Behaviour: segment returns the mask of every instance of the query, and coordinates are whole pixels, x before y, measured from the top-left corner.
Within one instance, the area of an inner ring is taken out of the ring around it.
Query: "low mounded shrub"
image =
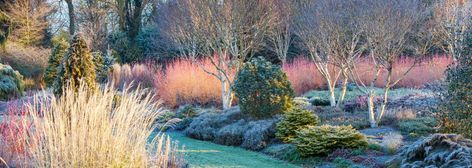
[[[183,119],[186,118],[191,118],[196,116],[197,114],[197,110],[191,105],[183,105],[185,106],[181,106],[178,110],[176,114],[176,117]]]
[[[275,137],[275,131],[276,123],[281,120],[277,117],[269,119],[253,121],[243,119],[243,116],[238,108],[233,108],[223,111],[213,111],[201,112],[199,116],[194,117],[188,127],[183,131],[186,136],[201,140],[212,141],[219,144],[244,147],[242,148],[253,150],[260,150],[266,147]]]
[[[228,125],[227,125],[220,129],[216,132],[214,141],[215,143],[230,146],[238,146],[242,144],[244,131],[245,132],[246,131],[248,127],[246,124],[245,120],[239,120],[238,122]]]
[[[243,138],[243,142],[241,145],[242,148],[253,150],[260,150],[266,147],[275,136],[275,132],[276,123],[280,120],[276,118],[273,119],[253,121],[251,121],[247,124],[248,128],[245,132]]]
[[[228,110],[222,112],[218,110],[209,110],[203,113],[199,116],[193,119],[189,126],[184,130],[184,134],[189,137],[196,139],[209,141],[213,141],[215,139],[215,135],[217,131],[225,126],[238,121],[242,118],[241,111],[235,107]]]
[[[3,101],[22,96],[24,91],[24,86],[23,77],[19,72],[14,70],[11,66],[2,64],[0,62],[0,100],[4,100]]]
[[[435,127],[439,124],[438,123],[435,118],[429,117],[423,117],[419,118],[411,119],[406,119],[400,120],[397,124],[398,128],[403,132],[407,133],[413,136],[423,135],[430,134],[436,132],[436,131]]]
[[[176,117],[180,119],[182,119],[172,127],[176,130],[182,130],[188,127],[193,120],[194,117],[198,115],[197,109],[196,109],[191,105],[184,105],[179,108],[176,113],[175,116]]]
[[[330,153],[335,149],[344,148],[352,149],[365,148],[368,144],[365,136],[350,126],[337,126],[324,125],[320,126],[310,126],[297,132],[296,137],[292,141],[297,147],[297,149],[300,153],[301,156],[315,156],[326,155]]]
[[[273,64],[267,61],[262,57],[258,57],[244,64],[244,67],[239,71],[233,87],[235,94],[238,98],[240,107],[243,114],[255,118],[269,118],[276,114],[280,114],[293,106],[293,102],[294,92],[289,81],[288,80],[286,75],[279,66]]]
[[[326,99],[323,99],[319,97],[313,97],[308,100],[310,101],[312,105],[317,106],[328,106],[330,105],[330,101]]]
[[[308,127],[309,126],[316,126],[319,122],[319,120],[317,116],[311,112],[310,111],[296,108],[293,108],[285,112],[284,116],[281,121],[277,124],[277,128],[276,137],[287,143],[291,141],[291,139],[295,137],[297,131]]]
[[[470,167],[472,164],[472,150],[471,148],[472,144],[472,140],[464,138],[460,135],[454,134],[433,134],[433,135],[417,141],[403,148],[399,154],[397,158],[393,159],[389,164],[394,164],[399,165],[399,167],[411,168],[414,167],[439,167],[443,168],[456,167]]]

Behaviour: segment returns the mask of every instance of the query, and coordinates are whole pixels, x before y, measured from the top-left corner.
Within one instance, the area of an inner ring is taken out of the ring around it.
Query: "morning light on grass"
[[[32,0],[7,0],[0,3],[0,168],[48,168],[52,167],[91,168],[99,167],[148,168],[349,168],[470,167],[472,155],[472,7],[471,0],[245,0]]]

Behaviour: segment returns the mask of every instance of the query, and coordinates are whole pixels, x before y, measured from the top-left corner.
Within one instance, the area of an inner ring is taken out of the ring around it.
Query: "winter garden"
[[[472,38],[472,0],[247,0],[3,0],[0,5],[0,167],[12,168],[35,167],[158,167],[163,168],[206,167],[288,167],[361,168],[472,167]]]

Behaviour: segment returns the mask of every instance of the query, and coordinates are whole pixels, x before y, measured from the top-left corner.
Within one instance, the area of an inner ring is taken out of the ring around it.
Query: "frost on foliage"
[[[470,167],[472,164],[472,140],[463,138],[461,135],[453,134],[435,134],[424,139],[418,141],[406,147],[401,151],[399,155],[402,160],[400,165],[402,168],[425,167],[437,167],[441,168],[458,167]]]
[[[60,66],[65,53],[67,52],[68,44],[66,41],[59,41],[55,43],[57,43],[54,47],[48,59],[48,66],[45,71],[44,76],[44,80],[47,86],[53,86],[54,82],[57,77],[58,73],[58,69]]]
[[[363,148],[367,146],[368,144],[365,136],[351,126],[339,126],[323,125],[321,126],[310,126],[297,132],[296,137],[291,141],[296,145],[298,150],[302,156],[315,156],[326,155],[335,150],[336,149],[350,149]]]
[[[79,36],[81,35],[77,35],[72,38],[71,46],[70,46],[62,61],[60,68],[59,66],[58,76],[55,81],[54,86],[54,93],[57,95],[61,95],[64,86],[69,86],[73,87],[77,90],[82,83],[91,91],[95,91],[97,88],[96,81],[96,77],[95,66],[93,62],[93,57],[84,39]]]
[[[259,119],[264,118],[269,118],[277,114],[280,114],[293,106],[293,102],[294,92],[286,75],[279,66],[272,64],[261,57],[257,57],[244,64],[244,67],[239,71],[233,87],[234,87],[235,94],[238,98],[240,107],[243,114]]]
[[[0,62],[0,100],[4,101],[13,98],[18,97],[23,95],[24,88],[23,83],[23,77],[19,72],[14,70],[11,66],[2,64]]]
[[[102,83],[107,81],[108,76],[109,72],[111,71],[113,66],[115,62],[115,59],[111,56],[109,52],[104,55],[101,55],[103,54],[99,52],[95,52],[91,54],[93,55],[93,60],[95,67],[96,71],[96,75],[97,81]]]

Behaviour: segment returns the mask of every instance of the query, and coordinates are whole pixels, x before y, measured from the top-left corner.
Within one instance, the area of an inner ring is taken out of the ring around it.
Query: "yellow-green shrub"
[[[295,137],[296,133],[296,131],[306,128],[309,126],[316,126],[319,122],[319,120],[317,116],[311,112],[310,111],[296,108],[292,108],[285,113],[283,119],[277,124],[277,128],[276,137],[287,143],[290,142],[291,139]]]
[[[356,130],[351,126],[337,126],[323,125],[321,126],[310,126],[297,132],[296,137],[291,141],[296,145],[297,149],[302,156],[313,156],[326,155],[336,149],[341,148],[348,148],[352,149],[359,148],[365,148],[368,144],[365,136]]]
[[[90,91],[94,91],[97,89],[96,78],[95,66],[93,62],[93,57],[84,39],[79,35],[75,35],[72,39],[71,45],[68,50],[64,57],[61,65],[59,69],[58,76],[55,81],[54,86],[54,93],[61,96],[63,87],[66,86],[74,87],[77,90],[79,86],[83,83]]]

